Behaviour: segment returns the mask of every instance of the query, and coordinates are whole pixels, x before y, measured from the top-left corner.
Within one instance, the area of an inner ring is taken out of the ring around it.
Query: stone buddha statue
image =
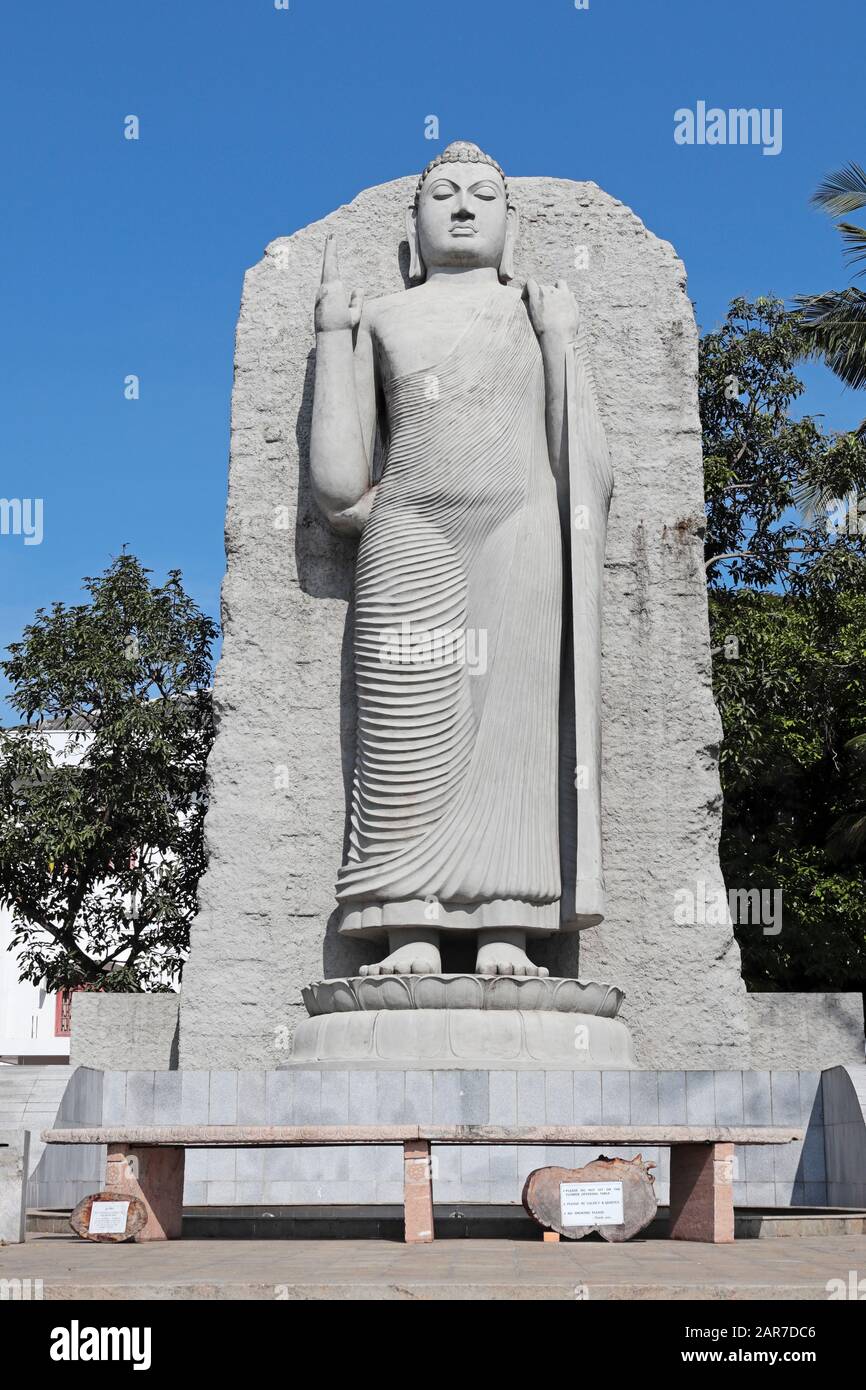
[[[360,535],[355,582],[354,654],[358,712],[357,746],[348,848],[337,881],[341,933],[387,943],[387,954],[363,974],[437,974],[443,936],[472,932],[477,940],[476,974],[545,975],[526,953],[534,938],[596,924],[605,914],[601,854],[599,621],[605,531],[611,487],[609,462],[580,339],[577,305],[567,283],[512,285],[519,218],[501,167],[475,145],[457,141],[426,166],[407,217],[411,288],[366,302],[340,281],[335,240],[328,236],[315,312],[317,344],[310,458],[316,502],[335,530]],[[377,433],[383,445],[384,467],[374,478]]]

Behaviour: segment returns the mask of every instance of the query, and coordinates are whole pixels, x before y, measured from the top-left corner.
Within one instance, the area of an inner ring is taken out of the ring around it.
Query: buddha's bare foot
[[[481,975],[509,975],[547,977],[549,973],[546,967],[536,965],[531,962],[522,946],[509,941],[491,940],[479,944],[475,969],[475,973]]]
[[[360,967],[361,975],[420,974],[441,973],[441,957],[438,944],[425,939],[419,940],[414,937],[393,950],[381,961]]]

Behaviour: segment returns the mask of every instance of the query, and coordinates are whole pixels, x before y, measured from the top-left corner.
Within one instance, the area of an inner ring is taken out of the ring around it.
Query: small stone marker
[[[142,1200],[111,1190],[106,1191],[85,1197],[74,1209],[69,1218],[72,1230],[83,1239],[98,1242],[118,1243],[132,1240],[143,1228],[147,1219],[147,1210]]]
[[[651,1169],[656,1165],[646,1162],[639,1155],[632,1160],[601,1157],[579,1169],[568,1169],[550,1166],[534,1170],[526,1180],[522,1198],[525,1209],[542,1227],[570,1239],[579,1239],[597,1230],[607,1241],[619,1242],[629,1239],[649,1225],[658,1210]]]

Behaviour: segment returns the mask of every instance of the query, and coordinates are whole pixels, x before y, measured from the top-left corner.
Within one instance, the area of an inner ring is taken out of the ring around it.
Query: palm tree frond
[[[806,355],[822,358],[830,369],[848,385],[856,389],[866,386],[866,292],[852,287],[842,291],[832,291],[813,296],[796,296],[795,302],[802,316],[798,331]]]
[[[851,285],[847,290],[795,298],[797,327],[803,355],[822,359],[834,374],[847,385],[855,389],[866,387],[866,293]],[[866,169],[852,161],[825,178],[812,197],[812,203],[838,219],[866,205]],[[847,221],[839,221],[837,225],[843,240],[846,257],[850,264],[866,263],[866,229]],[[855,432],[858,439],[866,440],[866,419]],[[806,507],[823,499],[805,498]],[[854,274],[860,276],[865,272],[859,268]]]
[[[805,329],[821,326],[840,328],[847,327],[855,331],[866,326],[866,292],[855,287],[849,287],[840,291],[828,291],[821,294],[795,296],[794,301],[802,315],[800,328]]]
[[[805,525],[811,528],[815,526],[820,519],[830,515],[834,503],[838,503],[837,491],[831,485],[823,485],[803,481],[792,487],[792,499]]]
[[[866,205],[866,171],[853,160],[842,169],[831,174],[820,184],[811,200],[813,204],[820,207],[833,216],[840,216],[854,211]]]
[[[866,814],[854,812],[840,817],[830,828],[826,844],[826,851],[831,861],[837,863],[847,859],[858,859],[866,850]]]
[[[837,225],[845,244],[845,254],[850,263],[854,264],[860,261],[866,261],[866,229],[850,223],[838,223]],[[857,274],[863,274],[860,270]]]

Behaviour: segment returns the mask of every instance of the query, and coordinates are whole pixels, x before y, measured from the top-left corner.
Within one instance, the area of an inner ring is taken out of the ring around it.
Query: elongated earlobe
[[[409,208],[406,214],[406,229],[410,255],[409,276],[411,280],[423,280],[426,276],[426,268],[422,260],[418,244],[417,221],[414,208]]]
[[[519,217],[516,207],[508,208],[506,235],[499,270],[499,279],[506,283],[514,278],[514,254],[519,228]]]

